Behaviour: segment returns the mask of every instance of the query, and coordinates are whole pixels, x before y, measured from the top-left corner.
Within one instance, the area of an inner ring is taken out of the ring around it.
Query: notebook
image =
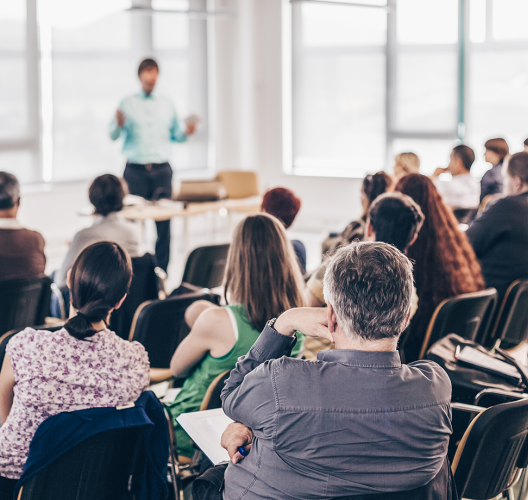
[[[522,381],[521,377],[516,367],[508,363],[501,361],[478,350],[469,346],[463,348],[458,356],[457,361],[473,366],[492,373],[498,375],[513,379],[518,383]]]
[[[221,437],[227,426],[234,421],[226,416],[222,409],[215,409],[181,414],[177,419],[177,421],[189,436],[194,443],[198,446],[211,461],[215,465],[229,461],[229,456],[226,450],[220,446]]]

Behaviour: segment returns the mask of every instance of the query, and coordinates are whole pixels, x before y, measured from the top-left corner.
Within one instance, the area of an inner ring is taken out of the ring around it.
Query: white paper
[[[204,453],[211,461],[215,465],[229,461],[229,456],[226,450],[220,446],[220,442],[221,436],[227,426],[233,421],[225,415],[222,409],[215,409],[182,414],[176,420],[182,427],[192,440]]]
[[[165,404],[169,404],[173,403],[177,395],[181,392],[182,388],[170,388],[166,391],[165,395],[161,401]]]

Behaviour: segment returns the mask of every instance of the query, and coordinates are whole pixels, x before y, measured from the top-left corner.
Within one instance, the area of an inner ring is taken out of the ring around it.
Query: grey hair
[[[413,280],[412,263],[404,254],[391,245],[381,242],[355,242],[347,246],[341,248],[336,252],[327,269],[324,278],[324,293],[325,301],[333,306],[337,320],[349,340],[374,340],[397,337],[406,328],[413,290]]]
[[[1,171],[0,174],[0,210],[10,209],[17,205],[20,197],[20,188],[19,183],[17,179],[14,175],[7,172]]]

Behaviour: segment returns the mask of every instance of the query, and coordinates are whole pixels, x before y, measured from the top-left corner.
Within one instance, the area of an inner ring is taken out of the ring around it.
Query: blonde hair
[[[395,158],[395,162],[401,165],[404,171],[408,174],[419,173],[420,161],[417,155],[411,152],[406,152],[398,154]]]
[[[274,318],[286,310],[304,305],[302,292],[304,281],[292,245],[281,222],[274,217],[264,213],[249,216],[239,223],[235,229],[227,260],[224,278],[226,303],[229,295],[230,302],[244,304],[251,326],[257,330],[263,329],[267,320]]]

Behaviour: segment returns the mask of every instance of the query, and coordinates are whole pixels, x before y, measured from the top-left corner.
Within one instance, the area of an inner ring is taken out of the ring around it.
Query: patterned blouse
[[[0,428],[0,476],[16,480],[21,476],[27,457],[31,440],[38,426],[47,418],[60,412],[73,411],[95,407],[110,407],[123,405],[136,400],[149,384],[149,363],[148,356],[142,345],[136,342],[128,343],[106,328],[86,340],[77,340],[64,329],[55,332],[39,331],[27,328],[9,340],[6,352],[12,362],[15,381],[13,405],[6,421]]]

